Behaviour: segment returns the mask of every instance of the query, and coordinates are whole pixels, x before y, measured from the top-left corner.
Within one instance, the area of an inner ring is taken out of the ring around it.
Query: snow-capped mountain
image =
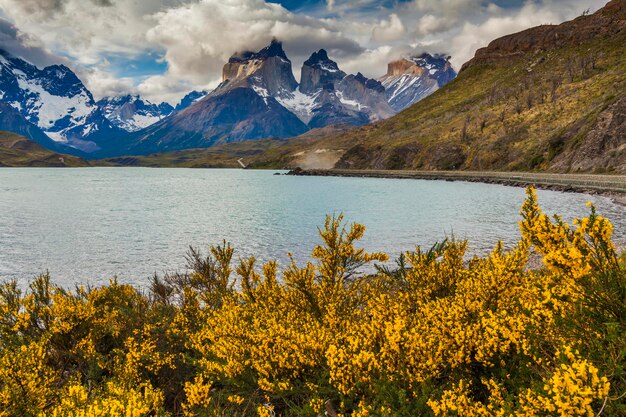
[[[337,64],[329,58],[325,50],[321,49],[313,54],[303,65],[301,72],[301,82],[298,88],[287,95],[278,99],[280,103],[290,110],[311,128],[322,127],[333,124],[361,125],[369,122],[378,120],[391,116],[394,112],[387,104],[383,86],[376,80],[366,78],[362,74],[348,75],[340,69]]]
[[[389,63],[387,74],[379,79],[386,91],[386,95],[390,106],[397,112],[410,106],[429,95],[456,77],[456,73],[449,62],[449,57],[441,55],[432,55],[425,53],[418,56],[400,59]]]
[[[154,104],[137,96],[129,95],[94,101],[93,96],[70,69],[59,64],[40,69],[21,59],[0,50],[0,125],[39,141],[44,146],[60,152],[90,154],[95,157],[148,153],[199,147],[209,147],[221,143],[268,138],[287,138],[299,135],[311,129],[334,125],[361,125],[386,118],[420,100],[454,78],[456,74],[445,56],[425,54],[392,62],[388,67],[388,73],[378,80],[367,78],[360,73],[355,75],[345,74],[323,48],[312,54],[302,67],[300,84],[294,77],[291,63],[278,40],[257,52],[235,53],[224,66],[222,83],[212,92],[193,91],[186,95],[175,108],[166,103]]]
[[[223,67],[223,81],[215,90],[186,108],[137,133],[137,138],[130,142],[129,153],[142,153],[198,147],[207,147],[222,143],[267,138],[287,138],[299,135],[310,129],[336,124],[360,125],[394,115],[393,109],[388,105],[383,85],[378,81],[366,78],[362,74],[348,75],[339,69],[323,49],[313,54],[303,65],[300,86],[294,77],[291,63],[279,42],[275,40],[258,52],[235,53]]]
[[[217,144],[264,138],[286,138],[296,136],[307,131],[308,127],[295,115],[279,103],[278,99],[287,97],[298,85],[292,73],[291,63],[285,54],[280,43],[273,41],[270,45],[257,52],[246,52],[233,55],[223,69],[223,81],[215,90],[186,108],[141,131],[137,132],[129,146],[127,153],[145,153],[199,147],[209,147]]]
[[[206,96],[210,92],[206,91],[196,91],[194,90],[184,96],[181,100],[175,107],[174,112],[178,112],[188,107],[195,102]]]
[[[155,123],[174,112],[174,107],[167,103],[155,104],[143,99],[137,95],[125,95],[127,96],[110,97],[106,97],[98,101],[97,104],[101,109],[107,119],[115,126],[129,132],[133,132],[149,126]]]
[[[64,65],[48,66],[41,70],[27,62],[0,50],[0,100],[14,108],[30,123],[36,126],[57,143],[86,152],[94,151],[101,148],[101,141],[111,134],[117,133],[115,129],[104,116],[95,102],[92,95],[72,71]]]

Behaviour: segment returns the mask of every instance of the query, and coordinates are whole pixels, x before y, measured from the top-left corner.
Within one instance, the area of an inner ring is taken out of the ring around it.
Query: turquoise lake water
[[[366,224],[367,230],[361,245],[369,250],[385,251],[393,257],[418,245],[429,246],[449,235],[469,239],[473,253],[486,253],[500,239],[511,245],[518,239],[519,209],[524,199],[523,188],[476,183],[394,179],[274,176],[275,171],[129,168],[19,169],[2,168],[0,172],[0,279],[17,278],[22,285],[39,273],[49,270],[54,282],[69,287],[76,283],[103,284],[116,274],[120,282],[145,285],[152,274],[184,269],[184,253],[190,245],[203,249],[224,239],[234,244],[236,257],[254,255],[260,260],[278,259],[285,266],[289,250],[298,262],[305,262],[318,239],[317,227],[322,225],[326,214],[344,213],[347,220]],[[618,240],[626,237],[626,208],[604,197],[539,190],[540,203],[547,212],[561,214],[569,221],[588,212],[586,201],[594,201],[599,212],[614,222]]]

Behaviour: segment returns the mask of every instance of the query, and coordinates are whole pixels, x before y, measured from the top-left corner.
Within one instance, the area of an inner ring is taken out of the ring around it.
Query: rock
[[[396,112],[401,111],[431,94],[439,88],[451,81],[457,76],[449,61],[449,57],[442,55],[431,55],[426,53],[418,56],[400,59],[389,63],[387,74],[379,79],[385,89],[387,99],[389,104]]]
[[[577,45],[590,40],[598,36],[609,36],[626,28],[626,0],[612,0],[603,8],[591,15],[585,15],[558,25],[544,25],[528,29],[521,32],[499,38],[491,42],[488,46],[477,50],[473,59],[465,63],[461,68],[461,72],[476,65],[487,64],[502,64],[519,56],[537,51],[543,51],[556,49],[565,45]]]

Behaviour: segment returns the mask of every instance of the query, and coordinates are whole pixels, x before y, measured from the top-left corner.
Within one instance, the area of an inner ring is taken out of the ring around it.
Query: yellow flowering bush
[[[301,266],[294,261],[281,273],[274,261],[258,267],[255,258],[233,261],[234,249],[225,242],[212,248],[207,256],[193,249],[187,257],[189,273],[155,276],[148,292],[114,281],[100,288],[79,288],[71,292],[55,286],[46,274],[38,278],[23,292],[14,281],[0,285],[0,416],[401,416],[563,416],[626,415],[626,267],[615,251],[611,224],[591,207],[589,216],[568,224],[558,217],[548,217],[539,208],[534,190],[530,189],[522,210],[520,243],[506,251],[501,244],[485,257],[469,257],[467,242],[447,241],[403,254],[393,268],[384,253],[370,253],[357,246],[366,229],[358,224],[346,226],[342,216],[328,218],[320,232],[321,244],[313,249],[311,261]],[[540,257],[543,267],[532,270],[528,260]]]

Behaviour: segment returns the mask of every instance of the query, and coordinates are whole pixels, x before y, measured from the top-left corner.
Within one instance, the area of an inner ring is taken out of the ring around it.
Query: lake
[[[448,236],[470,240],[472,253],[487,253],[499,239],[510,245],[518,240],[519,209],[525,197],[523,188],[488,184],[400,179],[275,176],[275,171],[194,169],[105,168],[51,169],[47,168],[2,168],[0,175],[0,279],[16,278],[23,286],[35,275],[48,270],[54,282],[66,286],[82,283],[100,286],[116,274],[119,281],[144,286],[153,274],[184,269],[184,254],[190,244],[204,250],[225,238],[236,248],[235,257],[254,255],[260,260],[278,259],[285,266],[290,251],[298,262],[306,262],[313,247],[319,242],[317,227],[323,225],[325,214],[344,213],[348,221],[363,223],[368,228],[361,245],[371,251],[384,251],[394,256],[417,245],[430,246]],[[626,236],[626,209],[605,197],[539,190],[540,204],[546,212],[561,214],[568,221],[587,214],[586,201],[593,201],[601,214],[614,221],[617,238],[621,240]]]

